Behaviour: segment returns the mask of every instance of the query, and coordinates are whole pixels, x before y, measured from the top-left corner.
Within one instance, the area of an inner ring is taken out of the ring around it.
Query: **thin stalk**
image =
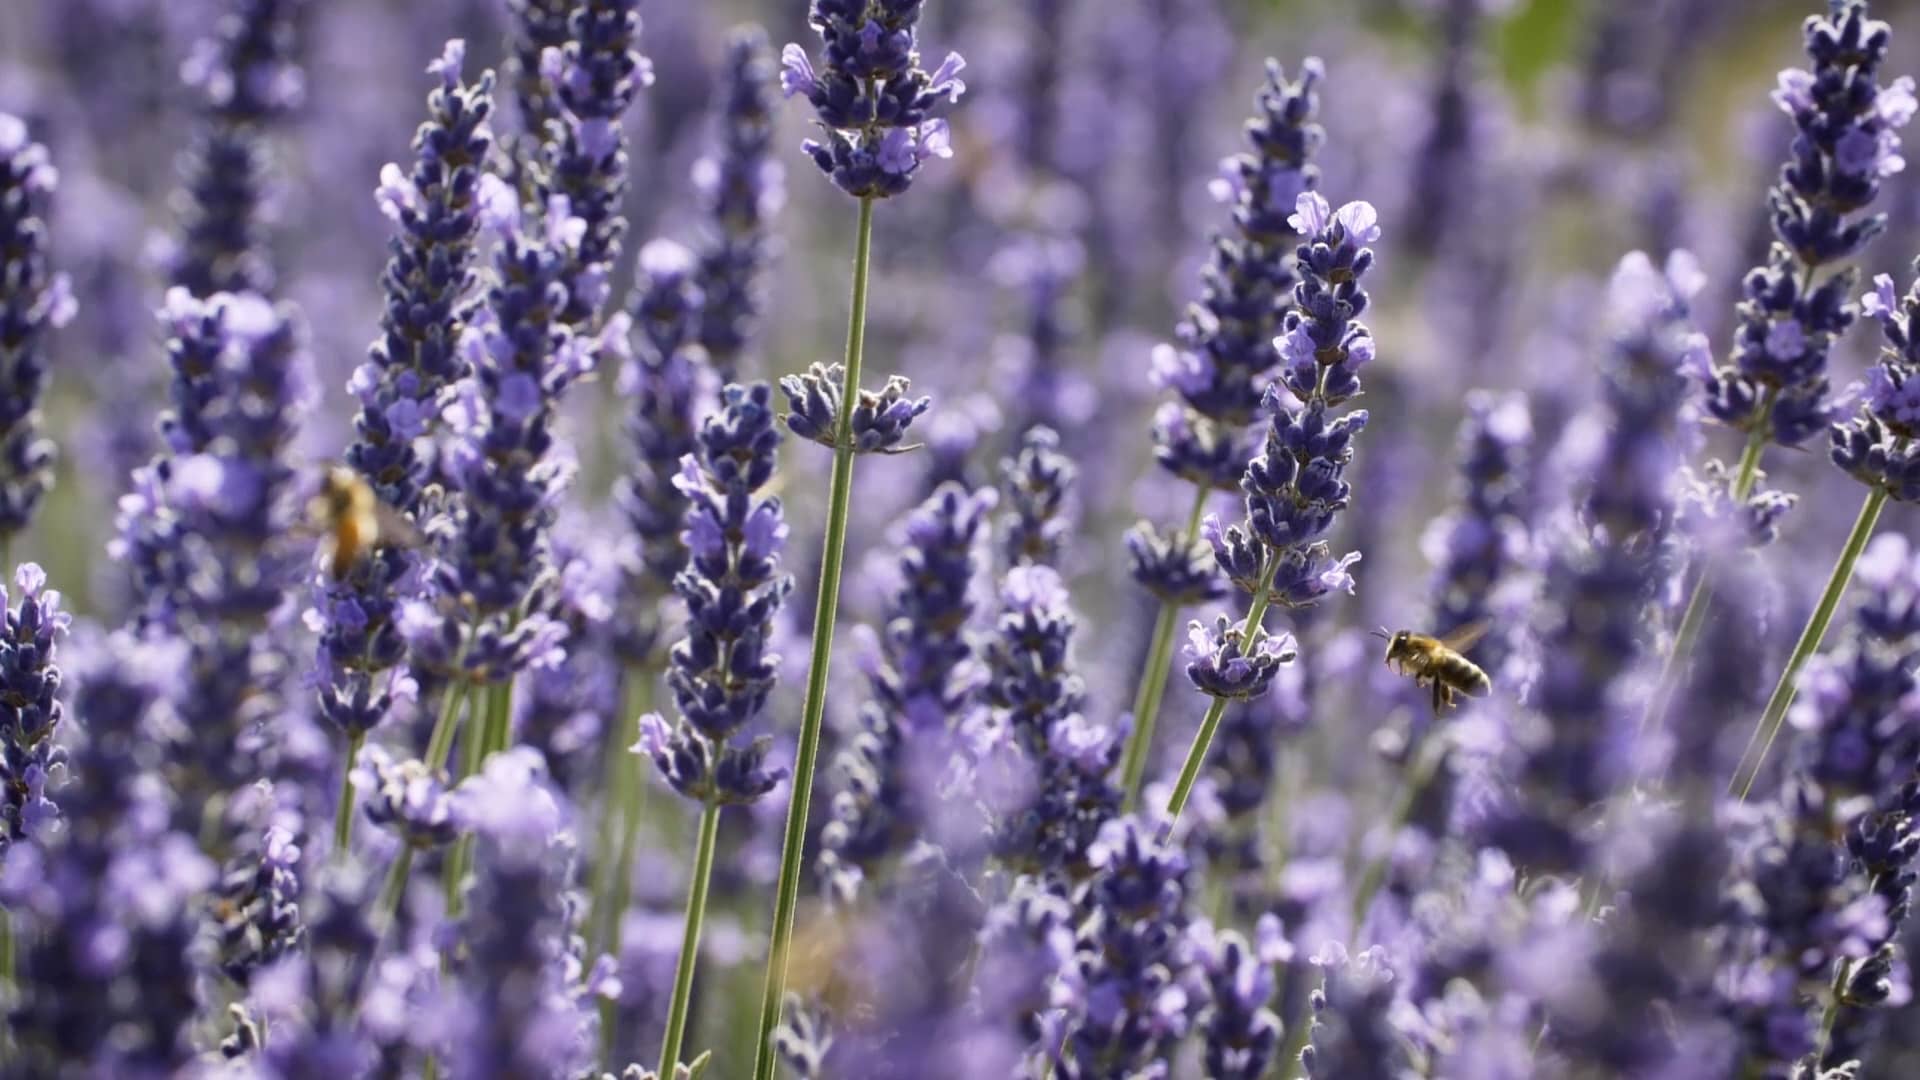
[[[709,802],[702,814],[684,930],[658,1072],[661,1077],[672,1077],[674,1066],[678,1063],[691,996],[691,990],[699,947],[711,873],[717,842],[720,806]]]
[[[860,200],[844,378],[836,426],[834,458],[820,582],[816,603],[808,683],[793,775],[767,968],[755,1041],[754,1080],[772,1080],[776,1062],[770,1039],[778,1023],[786,985],[788,959],[798,895],[803,846],[823,716],[853,474],[852,412],[859,393],[870,258],[873,202],[868,198]]]
[[[1137,804],[1155,732],[1158,714],[1168,680],[1181,607],[1169,601],[1162,601],[1133,705],[1133,723],[1125,749],[1122,767],[1124,810],[1130,810]],[[1196,532],[1210,494],[1209,490],[1203,487],[1197,492],[1180,540],[1189,543]]]
[[[1715,588],[1711,562],[1701,568],[1701,572],[1692,589],[1680,623],[1664,663],[1654,696],[1640,722],[1640,734],[1660,729],[1703,625]],[[1732,500],[1738,505],[1748,497],[1756,481],[1761,456],[1768,441],[1768,428],[1756,423],[1747,440],[1731,487]],[[1772,390],[1760,407],[1763,415],[1770,410]]]
[[[599,951],[610,952],[608,928],[613,870],[625,830],[627,806],[625,788],[638,777],[633,755],[623,744],[623,733],[637,706],[638,682],[647,677],[641,669],[631,669],[623,673],[617,699],[621,704],[603,740],[602,821],[596,834],[592,870],[589,944]]]
[[[609,887],[606,935],[608,951],[617,955],[621,942],[621,920],[630,898],[632,874],[638,851],[647,787],[640,772],[640,759],[623,747],[617,752],[628,759],[626,784],[622,791],[623,804],[617,857]],[[630,713],[635,716],[652,706],[653,682],[648,676],[635,690],[636,705],[639,711]]]
[[[503,710],[508,684],[489,684],[486,689],[479,721],[463,744],[460,765],[454,780],[455,784],[477,774],[489,754],[490,748],[499,738],[496,728],[504,722]],[[458,918],[464,909],[464,895],[461,889],[473,859],[474,838],[469,834],[456,841],[443,867],[443,884],[447,915],[450,920]]]
[[[1435,731],[1429,734],[1422,744],[1406,776],[1388,821],[1388,847],[1369,861],[1358,882],[1350,911],[1352,927],[1356,936],[1371,903],[1383,883],[1394,834],[1406,823],[1414,806],[1445,760],[1447,748],[1444,733]]]
[[[365,731],[356,731],[349,735],[340,793],[334,826],[334,850],[333,857],[336,862],[344,859],[350,847],[354,816],[355,791],[351,776],[354,765],[366,739]]]
[[[1816,608],[1802,632],[1746,748],[1729,788],[1743,803],[1748,796],[1783,722],[1797,688],[1797,680],[1806,663],[1818,649],[1853,573],[1854,567],[1872,534],[1887,498],[1885,488],[1875,487],[1865,500]]]
[[[1166,820],[1161,829],[1161,837],[1163,841],[1171,835],[1175,824],[1189,797],[1228,703],[1228,698],[1214,698],[1197,732],[1166,810]],[[1280,564],[1277,553],[1269,552],[1266,566],[1255,590],[1240,632],[1242,649],[1251,650],[1254,646],[1254,631],[1259,628],[1270,601],[1272,583]]]

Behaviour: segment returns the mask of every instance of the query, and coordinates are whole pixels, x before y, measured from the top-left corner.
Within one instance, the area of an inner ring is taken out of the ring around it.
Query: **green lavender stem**
[[[678,1061],[690,1002],[691,989],[699,948],[709,883],[717,842],[720,806],[709,802],[702,814],[694,868],[686,914],[682,945],[677,964],[674,986],[658,1072],[661,1077],[671,1077]]]
[[[639,771],[640,759],[622,746],[618,752],[628,760],[622,798],[619,845],[610,885],[606,933],[607,951],[617,955],[621,942],[621,920],[630,897],[632,872],[637,856],[647,788]],[[650,677],[643,679],[635,694],[637,711],[630,711],[629,716],[637,716],[651,707],[653,687]]]
[[[1170,836],[1198,778],[1199,773],[1228,703],[1228,698],[1214,698],[1196,734],[1167,807],[1166,820],[1161,830],[1162,841]],[[1266,566],[1256,588],[1240,633],[1243,649],[1250,650],[1255,647],[1254,632],[1260,627],[1270,600],[1272,583],[1280,564],[1276,553],[1269,552]]]
[[[339,799],[334,826],[334,861],[344,860],[350,847],[354,816],[355,789],[351,778],[352,770],[366,739],[366,732],[356,731],[349,736]]]
[[[1155,625],[1146,662],[1133,704],[1133,725],[1126,744],[1122,769],[1124,809],[1130,810],[1137,804],[1154,737],[1158,713],[1168,680],[1181,606],[1163,600]],[[1196,532],[1210,492],[1202,487],[1197,493],[1180,541],[1189,544]]]
[[[1816,608],[1802,632],[1746,748],[1729,788],[1742,802],[1746,799],[1781,727],[1797,688],[1797,680],[1806,663],[1818,649],[1853,573],[1855,564],[1871,537],[1887,498],[1885,488],[1875,487],[1865,500]]]
[[[463,678],[457,678],[446,689],[442,698],[441,709],[429,739],[425,760],[429,768],[436,771],[444,766],[459,725],[460,707],[472,685]],[[374,926],[381,934],[393,919],[404,896],[414,856],[412,844],[403,843],[391,866],[377,903]],[[455,669],[460,667],[456,658]]]
[[[834,458],[820,582],[817,596],[807,689],[793,774],[767,968],[755,1041],[754,1080],[772,1080],[776,1061],[770,1038],[779,1021],[785,987],[807,821],[825,702],[827,679],[838,600],[854,462],[851,422],[859,391],[869,270],[873,205],[871,197],[860,200],[843,389],[836,425]]]
[[[1447,749],[1444,732],[1431,732],[1420,747],[1406,775],[1388,821],[1388,848],[1369,860],[1359,880],[1351,905],[1351,924],[1357,934],[1374,897],[1383,883],[1394,835],[1405,825],[1416,803],[1446,759]]]
[[[1690,593],[1689,598],[1664,664],[1654,697],[1641,719],[1640,733],[1660,729],[1703,625],[1714,593],[1712,565],[1704,565]],[[1756,424],[1747,439],[1731,488],[1732,501],[1737,505],[1744,502],[1756,482],[1760,460],[1768,439],[1768,430],[1765,425]],[[1771,410],[1771,390],[1760,407],[1764,416]]]

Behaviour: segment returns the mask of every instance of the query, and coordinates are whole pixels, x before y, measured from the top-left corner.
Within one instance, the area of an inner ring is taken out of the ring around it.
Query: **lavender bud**
[[[0,478],[0,537],[13,537],[27,528],[42,497],[53,484],[54,444],[41,435],[39,404],[47,379],[44,340],[49,330],[66,326],[77,310],[67,275],[52,272],[48,262],[47,217],[58,176],[44,146],[29,141],[24,121],[0,112],[0,348],[0,350]]]
[[[1060,449],[1059,437],[1051,428],[1035,427],[1026,432],[1016,455],[1002,460],[1001,471],[1009,512],[1002,516],[1003,542],[1009,564],[1016,566],[1024,562],[1051,566],[1057,559],[1073,527],[1072,494],[1078,475],[1078,468]]]
[[[879,393],[861,389],[851,420],[851,435],[855,453],[904,453],[916,447],[902,445],[909,426],[932,406],[929,397],[909,398],[910,381],[893,374]],[[784,376],[779,383],[789,402],[790,413],[784,419],[790,431],[798,437],[834,448],[845,369],[842,364],[824,365],[816,362],[802,375]]]
[[[1186,669],[1188,677],[1201,692],[1211,697],[1242,701],[1258,698],[1267,692],[1281,667],[1292,662],[1297,656],[1293,635],[1284,633],[1274,635],[1259,627],[1254,628],[1251,648],[1244,643],[1240,626],[1225,615],[1217,617],[1211,632],[1198,619],[1190,622],[1186,652],[1191,659]]]
[[[1920,280],[1904,297],[1896,301],[1892,276],[1879,274],[1874,281],[1874,290],[1861,299],[1861,312],[1881,324],[1884,343],[1879,362],[1869,370],[1865,396],[1856,419],[1831,428],[1832,460],[1845,472],[1871,487],[1882,488],[1894,499],[1907,502],[1920,501],[1920,338]]]
[[[940,116],[966,89],[958,76],[966,61],[952,52],[931,75],[921,68],[915,30],[925,0],[812,0],[808,24],[820,35],[825,49],[823,66],[816,71],[802,46],[790,43],[782,50],[782,92],[787,96],[804,96],[813,107],[825,141],[807,140],[802,148],[841,190],[859,199],[884,198],[904,193],[926,159],[951,156],[948,125]]]
[[[447,844],[458,835],[444,777],[435,773],[425,762],[416,759],[396,760],[381,746],[374,744],[363,747],[353,767],[352,781],[364,800],[364,812],[371,823],[394,831],[404,843],[417,848],[433,848]]]
[[[707,297],[698,337],[723,381],[731,381],[754,334],[765,303],[763,280],[777,245],[770,232],[771,220],[785,203],[784,168],[768,154],[774,127],[772,108],[777,71],[764,32],[755,25],[733,30],[727,44],[725,87],[717,123],[717,146],[694,166],[693,181],[711,225],[711,234],[700,255],[700,284]]]

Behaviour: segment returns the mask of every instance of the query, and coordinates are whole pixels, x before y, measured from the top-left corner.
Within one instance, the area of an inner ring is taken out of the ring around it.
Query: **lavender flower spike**
[[[572,256],[576,261],[563,319],[581,334],[595,331],[608,282],[628,225],[621,211],[627,184],[628,164],[622,121],[640,88],[652,84],[652,64],[635,48],[640,27],[639,0],[586,0],[575,4],[567,22],[570,39],[558,50],[541,54],[542,73],[549,73],[560,115],[545,122],[546,169],[539,186],[544,198],[563,197],[586,228]]]
[[[76,309],[68,277],[49,268],[47,216],[59,176],[42,145],[29,141],[24,121],[0,112],[0,388],[0,527],[0,547],[28,527],[42,497],[52,485],[55,447],[41,434],[39,404],[47,379],[44,340],[48,331],[68,324]]]
[[[8,604],[5,588],[0,588],[0,610],[5,610],[5,632],[0,637],[0,783],[4,783],[4,801],[0,801],[0,860],[15,843],[43,835],[59,818],[59,809],[50,797],[65,770],[66,752],[54,740],[64,712],[60,699],[61,671],[57,664],[57,643],[70,626],[71,617],[60,608],[60,592],[46,588],[46,575],[37,564],[25,563],[14,574],[20,594],[17,604]]]
[[[721,411],[709,417],[701,431],[699,452],[684,459],[674,483],[688,503],[684,537],[689,563],[674,579],[674,588],[689,610],[688,635],[673,647],[667,679],[682,719],[672,726],[656,712],[641,718],[641,740],[633,749],[650,755],[667,783],[687,798],[709,805],[747,805],[764,796],[785,773],[763,767],[771,739],[763,735],[742,746],[733,737],[756,718],[773,686],[778,657],[767,651],[773,622],[793,584],[791,577],[778,571],[787,533],[779,498],[758,493],[772,479],[779,436],[773,424],[770,387],[760,383],[726,388]]]
[[[804,96],[814,108],[825,141],[808,140],[802,147],[841,190],[860,200],[884,198],[905,193],[924,161],[951,156],[948,125],[939,115],[962,95],[966,86],[958,77],[966,62],[953,52],[930,74],[921,68],[915,33],[925,0],[812,0],[808,22],[823,40],[825,61],[817,71],[802,46],[789,43],[782,51],[782,91],[788,96]]]
[[[1834,425],[1831,434],[1833,461],[1855,479],[1899,502],[1920,502],[1920,278],[1903,298],[1896,299],[1894,281],[1888,274],[1875,278],[1874,291],[1862,298],[1862,312],[1881,324],[1884,342],[1879,363],[1869,370],[1865,395],[1858,417],[1847,423]]]
[[[932,406],[930,397],[909,398],[910,382],[904,376],[892,375],[879,393],[861,389],[850,420],[850,436],[854,453],[901,454],[917,447],[903,444],[910,424]],[[833,449],[843,402],[842,388],[846,373],[843,365],[814,363],[804,375],[782,377],[780,386],[789,400],[791,410],[785,421],[792,434]]]
[[[784,167],[769,155],[774,126],[772,111],[776,69],[764,31],[755,25],[735,29],[728,39],[722,104],[717,123],[717,145],[694,165],[693,183],[710,222],[710,236],[700,251],[700,281],[707,300],[701,319],[700,339],[721,379],[731,382],[755,333],[765,301],[763,279],[777,246],[769,228],[785,201]]]
[[[1827,362],[1833,343],[1854,321],[1849,297],[1856,276],[1851,268],[1817,283],[1820,270],[1856,255],[1886,227],[1885,215],[1858,216],[1877,198],[1882,180],[1904,169],[1898,134],[1917,110],[1913,77],[1903,76],[1883,87],[1876,82],[1892,38],[1888,24],[1869,18],[1867,0],[1834,0],[1829,17],[1808,17],[1804,42],[1813,70],[1783,70],[1773,100],[1794,119],[1797,130],[1789,159],[1770,195],[1772,227],[1776,240],[1766,263],[1746,275],[1731,360],[1707,374],[1708,411],[1721,422],[1792,448],[1828,425],[1829,416]]]
[[[468,362],[457,346],[478,304],[474,263],[480,216],[480,179],[491,144],[492,72],[470,85],[461,80],[466,44],[455,38],[426,70],[438,80],[428,99],[428,118],[413,138],[417,158],[409,172],[392,163],[383,168],[375,199],[397,229],[381,279],[386,298],[381,332],[347,385],[360,404],[345,460],[387,506],[419,525],[429,469],[415,444],[437,426],[448,388],[468,373]],[[420,565],[416,554],[395,544],[370,552],[337,578],[330,573],[320,580],[313,619],[319,624],[318,660],[320,713],[354,739],[377,727],[410,688],[398,678],[376,689],[376,679],[403,659],[404,647],[395,622],[399,604],[419,593]]]

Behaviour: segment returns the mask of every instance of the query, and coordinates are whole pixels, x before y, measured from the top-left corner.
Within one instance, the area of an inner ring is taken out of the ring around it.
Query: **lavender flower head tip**
[[[464,63],[466,52],[466,41],[460,38],[452,38],[447,41],[440,56],[429,64],[426,70],[430,74],[440,77],[449,89],[457,86]]]
[[[1289,219],[1289,225],[1303,236],[1312,237],[1322,234],[1331,225],[1339,225],[1345,236],[1356,244],[1368,244],[1376,241],[1381,234],[1378,212],[1372,204],[1364,201],[1354,201],[1344,204],[1337,210],[1332,210],[1327,200],[1316,191],[1303,191],[1297,196],[1294,213]]]

